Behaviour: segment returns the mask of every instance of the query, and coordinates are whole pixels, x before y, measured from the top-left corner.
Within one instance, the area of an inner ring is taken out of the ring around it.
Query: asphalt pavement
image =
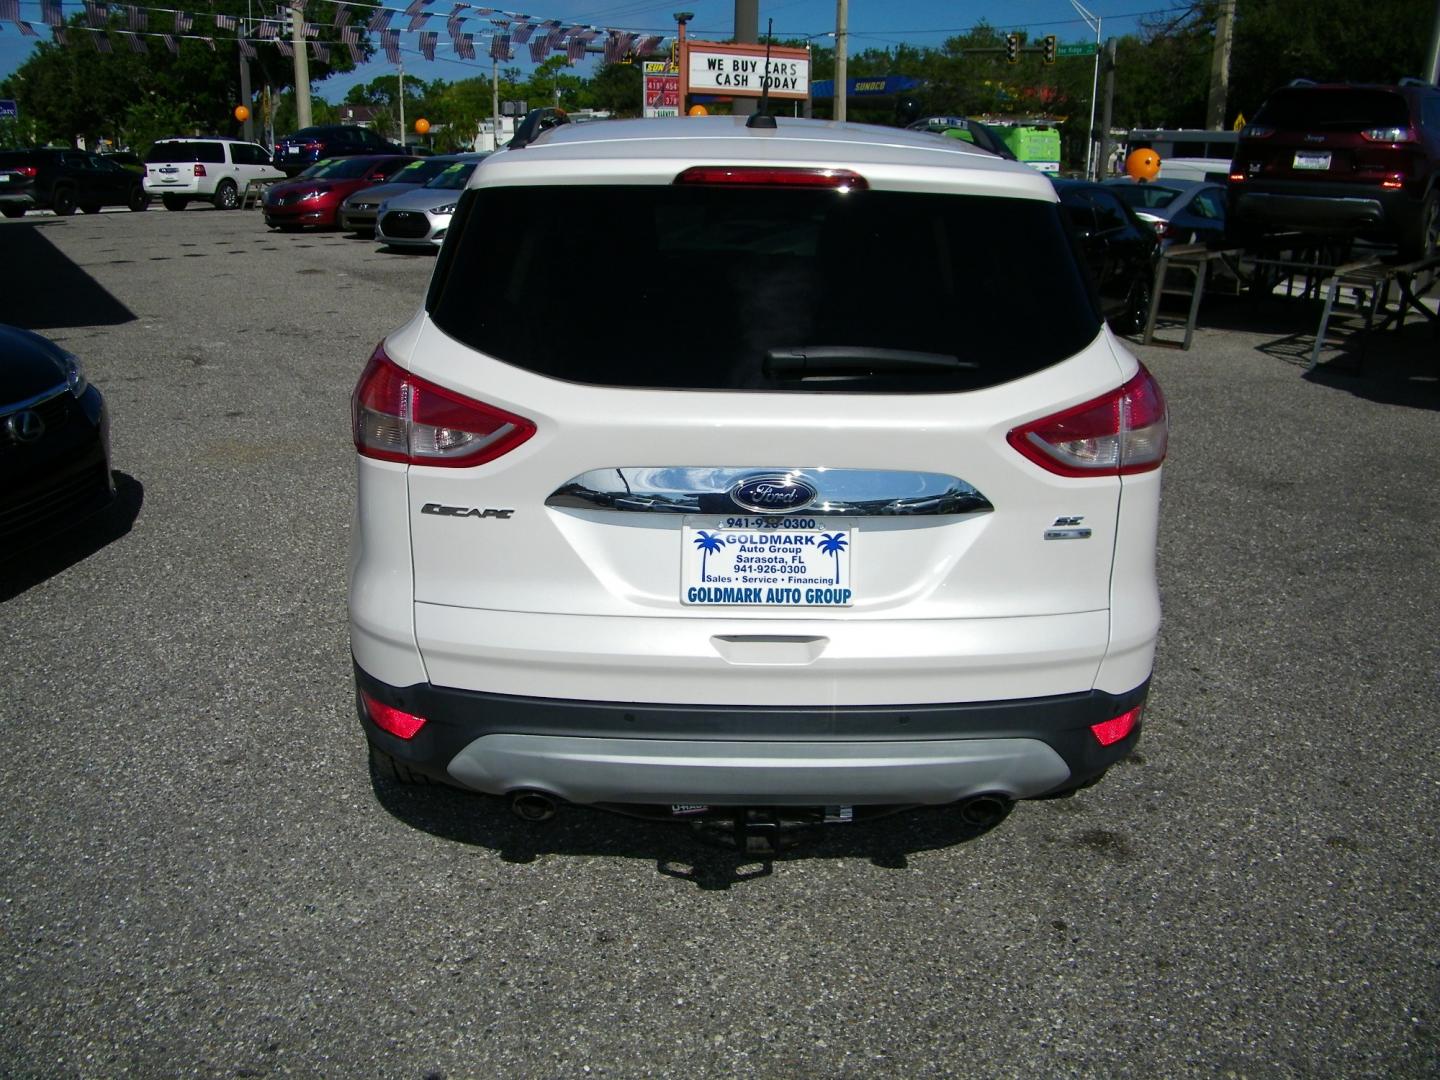
[[[687,830],[569,808],[543,828],[518,822],[498,800],[373,782],[353,709],[344,596],[354,486],[347,397],[372,346],[416,310],[434,259],[385,253],[344,234],[271,235],[255,212],[192,209],[0,221],[0,320],[37,328],[80,356],[110,404],[122,503],[103,529],[49,547],[7,578],[0,593],[0,823],[0,1074],[7,1076],[443,1077],[538,1076],[1433,1076],[1440,1072],[1440,894],[1437,599],[1440,595],[1440,346],[1418,322],[1368,343],[1330,347],[1315,377],[1302,374],[1318,312],[1301,301],[1208,299],[1194,349],[1136,348],[1164,384],[1173,411],[1159,556],[1166,617],[1141,752],[1075,799],[1023,804],[987,832],[935,811],[826,830],[768,862],[702,843]],[[575,297],[576,317],[595,318],[594,297]]]

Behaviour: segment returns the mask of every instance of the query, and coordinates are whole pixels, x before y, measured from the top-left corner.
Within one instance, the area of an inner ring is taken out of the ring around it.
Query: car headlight
[[[437,207],[429,212],[435,215],[442,215],[453,214],[457,207],[458,203],[453,203]]]
[[[326,193],[323,191],[315,190],[305,192],[301,197],[301,201],[307,201],[316,200],[322,197]]]
[[[88,383],[77,357],[65,352],[62,357],[65,370],[67,387],[75,398],[80,398],[86,390]]]

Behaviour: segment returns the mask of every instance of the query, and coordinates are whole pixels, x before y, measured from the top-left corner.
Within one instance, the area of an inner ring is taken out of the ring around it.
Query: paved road
[[[1433,344],[1417,328],[1386,344],[1367,375],[1301,378],[1294,333],[1314,326],[1290,307],[1213,306],[1230,330],[1203,329],[1192,353],[1143,350],[1171,396],[1174,431],[1161,546],[1166,622],[1142,754],[1075,800],[1022,805],[999,827],[977,836],[939,812],[837,830],[769,865],[697,845],[686,831],[572,810],[543,830],[522,826],[495,800],[373,786],[352,709],[343,596],[352,481],[346,397],[370,347],[415,308],[432,264],[337,235],[269,236],[253,213],[192,210],[0,222],[5,277],[0,319],[37,326],[83,357],[113,408],[115,461],[132,524],[101,545],[58,547],[0,596],[0,717],[11,751],[0,762],[0,1072],[10,1076],[117,1075],[474,1077],[612,1075],[922,1076],[1433,1075],[1440,1071],[1436,718],[1440,408]]]

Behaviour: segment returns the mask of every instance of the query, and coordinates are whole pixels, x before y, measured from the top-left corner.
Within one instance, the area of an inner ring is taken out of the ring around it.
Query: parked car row
[[[266,191],[263,202],[265,224],[282,232],[305,228],[340,228],[363,234],[372,234],[384,246],[436,248],[442,243],[459,196],[484,153],[472,153],[416,159],[388,154],[327,159],[312,165],[290,181],[276,184]]]
[[[77,208],[87,213],[95,213],[107,206],[125,206],[134,211],[145,211],[149,201],[140,176],[107,157],[81,150],[65,149],[0,150],[0,213],[9,218],[22,217],[27,211],[48,209],[61,216],[73,214]]]

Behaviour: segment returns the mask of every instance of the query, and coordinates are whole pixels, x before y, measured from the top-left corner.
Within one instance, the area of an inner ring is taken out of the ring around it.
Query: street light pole
[[[837,0],[835,68],[835,81],[833,119],[839,123],[847,120],[847,99],[848,5],[848,0]]]
[[[1096,35],[1096,50],[1094,60],[1094,72],[1092,80],[1092,89],[1089,124],[1087,128],[1087,142],[1086,175],[1087,179],[1096,179],[1097,171],[1091,169],[1095,156],[1094,125],[1098,87],[1098,73],[1100,61],[1100,48],[1102,19],[1087,10],[1076,0],[1071,0],[1072,5]]]
[[[311,126],[312,121],[307,42],[304,27],[304,0],[294,0],[290,8],[292,23],[292,42],[294,57],[295,96],[297,115],[297,126],[302,129]]]
[[[405,106],[405,81],[403,63],[403,56],[398,61],[399,109],[399,142],[402,148],[406,145]]]

